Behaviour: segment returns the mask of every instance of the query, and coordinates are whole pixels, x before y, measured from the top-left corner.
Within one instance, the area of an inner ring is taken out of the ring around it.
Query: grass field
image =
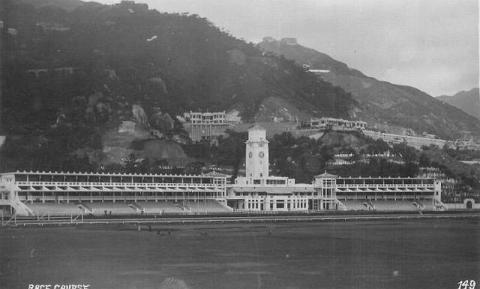
[[[0,229],[0,289],[28,288],[28,284],[91,284],[90,289],[101,289],[126,288],[130,289],[171,288],[211,289],[224,288],[419,288],[458,288],[457,281],[474,278],[480,284],[480,220],[438,220],[300,223],[253,225],[244,224],[206,225],[156,225],[149,228],[145,224],[139,232],[136,227],[123,225],[4,229]]]

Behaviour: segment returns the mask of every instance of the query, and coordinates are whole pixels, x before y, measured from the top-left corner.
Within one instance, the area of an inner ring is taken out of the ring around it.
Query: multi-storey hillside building
[[[368,136],[374,139],[381,139],[386,142],[395,144],[404,143],[415,148],[419,149],[423,146],[428,146],[433,145],[437,146],[441,148],[446,145],[450,147],[452,143],[446,140],[429,137],[425,137],[402,135],[394,134],[378,132],[379,131],[364,130],[363,133]]]
[[[480,150],[480,143],[475,142],[473,139],[459,139],[454,141],[453,146],[454,147],[459,150]]]
[[[367,123],[363,121],[353,121],[341,119],[333,118],[324,117],[320,118],[311,118],[309,125],[311,128],[322,129],[328,129],[344,131],[361,130],[366,130]]]
[[[390,150],[382,153],[376,154],[360,154],[356,156],[351,153],[335,154],[332,159],[326,162],[327,167],[330,166],[334,167],[335,166],[343,166],[352,165],[358,163],[369,163],[373,159],[383,159],[387,161],[393,163],[402,164],[405,162],[401,158],[395,155],[390,153]]]
[[[233,125],[227,121],[227,120],[225,111],[219,112],[193,112],[192,111],[184,113],[183,118],[185,121],[183,124],[185,128],[189,134],[189,136],[194,142],[198,142],[202,140],[210,140],[224,134],[227,129]]]

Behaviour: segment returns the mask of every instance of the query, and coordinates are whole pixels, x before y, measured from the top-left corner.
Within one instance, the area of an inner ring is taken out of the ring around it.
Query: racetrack
[[[2,257],[0,269],[0,287],[11,289],[27,288],[28,284],[83,283],[91,284],[90,289],[163,289],[167,288],[220,289],[262,288],[266,289],[321,288],[458,288],[457,281],[468,279],[480,280],[480,253],[478,249],[480,234],[480,222],[478,218],[424,218],[418,219],[344,221],[338,218],[334,221],[314,222],[309,221],[254,223],[243,222],[207,223],[146,223],[141,225],[133,224],[94,224],[57,227],[28,226],[19,228],[3,228],[0,232],[0,252]]]
[[[320,222],[325,221],[329,222],[338,221],[363,221],[386,220],[431,219],[441,219],[450,218],[461,219],[480,218],[480,212],[476,211],[465,211],[463,212],[434,212],[418,214],[419,213],[381,213],[369,214],[361,213],[357,214],[353,213],[345,214],[312,214],[290,215],[283,214],[267,215],[240,215],[204,216],[200,215],[159,217],[138,217],[94,218],[90,218],[81,216],[71,217],[65,217],[43,218],[39,219],[33,218],[18,218],[3,222],[2,225],[15,226],[49,226],[53,225],[104,224],[201,224],[205,223],[212,224],[235,223],[272,223],[295,222]]]

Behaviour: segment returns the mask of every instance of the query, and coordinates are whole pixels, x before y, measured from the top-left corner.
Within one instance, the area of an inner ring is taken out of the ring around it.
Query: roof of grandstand
[[[182,175],[170,174],[158,174],[146,173],[142,174],[132,173],[118,173],[114,172],[110,173],[106,172],[67,172],[47,171],[49,172],[43,171],[18,171],[14,172],[10,172],[0,173],[0,174],[26,174],[49,175],[80,175],[103,176],[111,176],[146,177],[199,177],[197,178],[206,177],[225,177],[225,175],[219,173],[214,175],[212,174],[193,175],[189,174]]]
[[[391,176],[383,177],[378,176],[374,177],[370,177],[372,176],[366,177],[359,176],[357,177],[347,176],[345,177],[332,174],[329,173],[325,171],[323,174],[316,175],[314,178],[331,178],[350,179],[433,179],[433,178],[413,177],[389,177]]]

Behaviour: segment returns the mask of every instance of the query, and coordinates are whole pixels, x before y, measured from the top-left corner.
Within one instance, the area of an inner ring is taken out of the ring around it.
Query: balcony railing
[[[336,187],[341,189],[342,188],[358,188],[356,187],[365,188],[383,188],[388,187],[386,188],[405,187],[411,188],[414,187],[421,187],[427,189],[433,189],[435,185],[431,184],[337,184]]]
[[[188,183],[125,183],[103,182],[40,182],[36,181],[32,182],[22,181],[16,182],[17,186],[57,186],[77,187],[81,186],[86,187],[98,187],[102,186],[107,187],[139,187],[143,188],[148,187],[187,187],[210,188],[224,188],[226,184],[210,184]]]

